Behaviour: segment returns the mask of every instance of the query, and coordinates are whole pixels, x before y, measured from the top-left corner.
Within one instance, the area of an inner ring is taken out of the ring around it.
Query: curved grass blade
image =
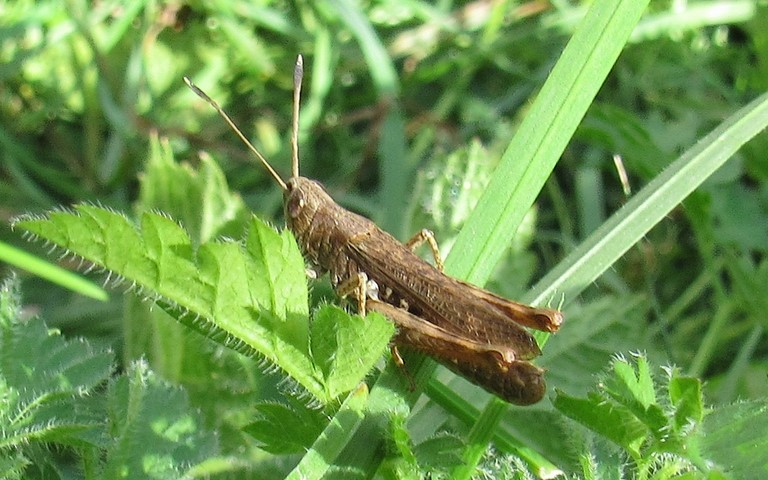
[[[557,294],[573,298],[589,285],[691,193],[722,166],[744,144],[768,126],[768,94],[764,94],[735,113],[675,161],[634,196],[547,275],[530,291],[527,299],[534,302],[545,301]]]

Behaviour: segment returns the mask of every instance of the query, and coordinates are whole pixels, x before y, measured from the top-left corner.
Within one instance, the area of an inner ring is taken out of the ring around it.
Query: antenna
[[[299,150],[298,139],[299,121],[300,99],[301,90],[303,75],[303,59],[302,55],[298,55],[294,71],[294,86],[292,130],[291,142],[292,152],[292,177],[295,178],[299,177]]]
[[[264,157],[251,143],[244,135],[231,119],[227,113],[211,98],[207,94],[194,84],[185,75],[184,80],[188,87],[196,94],[212,106],[222,117],[239,137],[247,146],[252,153],[259,159],[261,163],[284,191],[287,190],[286,184],[267,161]],[[298,168],[298,164],[296,164],[296,169]]]

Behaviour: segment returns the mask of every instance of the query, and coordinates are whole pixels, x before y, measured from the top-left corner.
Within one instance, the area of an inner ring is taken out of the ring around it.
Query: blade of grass
[[[744,144],[768,126],[768,94],[763,94],[732,115],[675,161],[633,197],[537,284],[528,294],[527,301],[544,301],[557,293],[571,299],[580,293],[692,192],[716,171]]]
[[[539,473],[541,478],[553,478],[563,473],[560,469],[537,451],[529,447],[502,428],[496,428],[492,427],[494,444],[499,450],[507,452],[514,451],[517,456]],[[478,428],[476,421],[480,414],[479,410],[466,399],[456,395],[451,388],[433,378],[428,382],[427,389],[430,398],[452,414],[461,421],[469,425],[476,425],[472,428]]]
[[[468,220],[456,240],[452,252],[461,252],[446,258],[446,271],[453,275],[479,285],[484,284],[505,252],[509,242],[550,174],[615,61],[648,2],[624,0],[605,0],[594,3],[563,53],[503,156],[485,193],[479,201],[474,213]]]
[[[768,126],[768,94],[764,94],[735,113],[673,163],[639,192],[546,276],[524,297],[524,301],[535,303],[545,302],[557,294],[569,298],[576,296],[588,286],[674,208],[730,158],[741,146]],[[537,334],[537,338],[543,345],[548,334]],[[493,414],[493,408],[487,408],[488,415]],[[493,398],[491,407],[500,401]],[[479,444],[474,456],[479,455]],[[487,415],[484,411],[480,419]]]
[[[46,279],[72,291],[97,300],[104,301],[108,301],[108,295],[106,291],[93,283],[85,279],[80,276],[22,250],[16,248],[3,242],[0,242],[0,260],[25,270],[35,275]]]
[[[682,9],[674,8],[647,17],[632,34],[631,41],[636,42],[650,38],[656,38],[668,35],[670,31],[676,30],[680,31],[693,30],[710,25],[721,25],[745,22],[754,17],[758,5],[752,0],[721,0],[723,1],[702,2],[701,4],[691,3],[683,4]]]
[[[351,392],[331,421],[299,463],[285,479],[291,480],[296,479],[319,479],[324,477],[333,465],[336,458],[357,431],[364,419],[364,412],[368,398],[368,389],[364,383],[355,390]]]
[[[647,1],[623,0],[603,0],[593,4],[581,24],[568,44],[504,155],[485,193],[479,201],[477,207],[458,236],[452,252],[446,260],[446,271],[477,284],[483,285],[490,276],[494,267],[504,254],[509,242],[535,199],[598,91],[646,7]],[[469,435],[461,466],[453,471],[452,478],[470,478],[488,445],[507,405],[494,397],[483,411]]]
[[[756,324],[747,336],[745,341],[739,347],[738,353],[727,372],[718,391],[718,403],[723,404],[733,402],[737,400],[739,395],[738,388],[739,384],[747,375],[747,371],[751,366],[750,360],[754,357],[761,340],[764,336],[765,330],[761,324]]]

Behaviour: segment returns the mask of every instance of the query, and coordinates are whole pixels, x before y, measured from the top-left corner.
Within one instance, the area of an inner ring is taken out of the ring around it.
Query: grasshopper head
[[[303,177],[292,177],[286,183],[286,188],[284,192],[284,209],[286,222],[289,229],[299,238],[306,238],[311,232],[312,221],[318,211],[326,209],[335,203],[319,182]]]

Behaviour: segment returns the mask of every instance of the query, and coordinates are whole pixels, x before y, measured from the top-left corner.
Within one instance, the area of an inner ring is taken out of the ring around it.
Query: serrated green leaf
[[[647,360],[644,355],[636,355],[636,367],[624,358],[617,358],[612,363],[612,373],[603,382],[603,391],[615,402],[625,407],[634,414],[637,419],[643,423],[656,438],[660,439],[669,433],[666,429],[668,425],[668,420],[660,406],[656,405],[656,396],[652,378]]]
[[[112,367],[112,357],[111,353],[94,349],[88,344],[79,340],[70,341],[64,340],[56,330],[48,330],[42,320],[34,319],[25,325],[21,324],[0,333],[0,342],[2,342],[2,352],[0,356],[0,372],[9,386],[23,391],[25,400],[29,400],[46,392],[87,392],[109,377]]]
[[[5,281],[0,292],[0,393],[0,448],[18,448],[35,440],[81,443],[97,441],[89,432],[95,429],[100,421],[99,411],[87,408],[87,395],[92,394],[109,376],[112,370],[112,356],[110,352],[93,348],[85,341],[68,341],[61,337],[58,331],[48,329],[40,318],[22,322],[14,281]]]
[[[324,305],[315,312],[311,327],[311,339],[312,357],[323,376],[329,397],[334,397],[357,386],[363,377],[369,372],[385,350],[394,332],[394,325],[383,316],[375,312],[370,312],[364,319],[358,315],[350,315],[338,307],[331,305]]]
[[[7,280],[0,291],[0,421],[0,470],[3,478],[32,478],[26,468],[33,464],[38,471],[61,468],[59,453],[69,458],[75,451],[91,469],[91,478],[181,478],[189,466],[214,456],[217,451],[215,436],[203,427],[202,417],[188,404],[185,393],[160,381],[142,362],[128,367],[128,377],[115,377],[108,389],[98,388],[106,383],[112,370],[112,354],[94,349],[84,340],[64,340],[56,330],[48,329],[41,319],[21,320],[13,283]]]
[[[643,356],[637,356],[635,368],[629,362],[622,358],[617,359],[613,363],[613,370],[615,382],[608,384],[619,388],[619,395],[633,399],[646,409],[657,400],[654,389],[652,377],[649,369],[647,359]]]
[[[626,465],[624,457],[615,446],[599,439],[594,439],[598,441],[590,441],[585,444],[585,448],[586,452],[581,454],[579,460],[581,470],[584,480],[602,480],[606,479],[617,480],[625,478],[623,470]]]
[[[290,232],[278,233],[256,218],[251,221],[244,249],[239,243],[225,241],[204,243],[195,251],[186,231],[172,220],[154,213],[146,212],[141,216],[141,229],[137,228],[122,215],[92,205],[77,205],[72,212],[52,212],[47,219],[26,219],[17,221],[16,226],[62,246],[72,253],[104,267],[146,290],[154,291],[164,300],[197,318],[210,322],[216,327],[242,342],[285,371],[304,388],[325,404],[333,399],[326,392],[343,393],[337,385],[326,388],[321,385],[309,356],[307,289],[303,259]]]
[[[693,476],[689,478],[720,478],[719,467],[729,474],[731,469],[740,472],[732,478],[761,478],[768,470],[768,462],[764,454],[762,460],[754,460],[768,445],[768,435],[764,432],[768,424],[768,407],[758,403],[714,408],[704,415],[700,381],[679,375],[673,369],[668,384],[668,394],[671,405],[650,404],[645,410],[629,390],[624,392],[629,398],[619,398],[618,389],[610,393],[602,387],[584,399],[576,399],[560,393],[554,403],[558,410],[623,448],[633,457],[637,471],[647,478],[677,478],[690,472],[704,472],[708,477]],[[625,428],[634,424],[636,437],[626,436]],[[629,372],[620,367],[623,374],[613,382],[625,381]],[[613,364],[611,371],[614,375],[617,370]],[[754,472],[764,472],[755,477]],[[633,445],[627,446],[627,438]],[[714,466],[713,459],[720,465]],[[623,359],[616,362],[627,363]],[[637,373],[641,377],[647,373]]]
[[[668,388],[669,392],[669,397],[675,411],[674,418],[675,427],[677,431],[691,422],[698,424],[702,421],[704,411],[701,385],[701,381],[696,378],[673,375],[669,382]]]
[[[78,205],[72,213],[55,212],[47,219],[21,220],[16,225],[41,237],[59,242],[73,253],[100,264],[145,289],[154,290],[167,304],[195,317],[207,320],[233,338],[244,343],[284,370],[304,388],[325,403],[354,388],[377,361],[394,331],[394,326],[379,315],[356,323],[340,310],[326,318],[327,310],[321,310],[319,319],[313,322],[319,333],[332,332],[327,336],[319,335],[312,341],[322,373],[319,378],[309,355],[309,332],[307,324],[307,289],[303,259],[292,235],[286,231],[280,234],[256,218],[250,223],[245,247],[233,242],[208,242],[194,248],[186,231],[174,221],[161,215],[145,212],[141,217],[141,228],[137,229],[122,215],[90,205]],[[211,329],[197,328],[205,333]],[[213,339],[216,332],[208,332]]]
[[[20,479],[24,478],[24,469],[31,463],[29,459],[24,456],[21,452],[15,452],[11,453],[6,450],[0,458],[0,478],[11,480]]]
[[[319,410],[310,410],[303,406],[274,403],[261,403],[256,406],[257,420],[242,429],[261,442],[261,448],[267,452],[278,454],[303,453],[311,446],[326,425],[327,421]]]
[[[242,342],[235,342],[233,337],[212,323],[205,321],[195,322],[180,309],[173,310],[169,304],[157,308],[137,297],[123,297],[124,362],[129,363],[145,357],[155,372],[173,383],[187,386],[193,402],[209,414],[220,411],[225,403],[232,409],[239,408],[249,413],[253,410],[245,399],[261,391],[268,395],[264,387],[272,383],[269,377],[263,375],[257,362],[244,362],[239,354],[254,355],[254,349]],[[201,277],[214,276],[206,270],[206,265],[225,264],[229,261],[221,259],[227,252],[212,252],[213,259],[206,261],[207,247],[198,247],[202,243],[220,237],[239,238],[245,232],[250,215],[238,194],[230,191],[224,173],[210,156],[202,153],[196,166],[175,162],[169,141],[150,135],[150,152],[140,180],[139,201],[135,208],[137,219],[145,212],[164,212],[179,222],[189,234],[193,247],[197,246]],[[233,347],[228,350],[219,347],[220,343],[201,338],[199,333],[211,337],[216,336]],[[225,304],[233,300],[227,292],[219,291],[220,303]],[[234,433],[233,429],[225,428],[222,441],[227,442]],[[233,244],[236,256],[242,247]],[[212,375],[217,379],[212,382],[206,380]],[[238,414],[230,413],[229,418],[238,418]]]
[[[217,450],[215,437],[203,427],[203,418],[190,407],[186,395],[181,389],[168,385],[149,370],[145,362],[135,362],[128,370],[126,376],[118,377],[110,386],[108,393],[108,430],[113,438],[106,457],[103,478],[177,478],[189,466],[213,456]]]
[[[248,213],[240,196],[230,191],[224,173],[210,156],[201,153],[199,166],[193,169],[189,164],[176,162],[169,142],[153,134],[150,138],[150,152],[145,169],[145,174],[140,178],[141,184],[138,211],[159,210],[171,214],[182,222],[192,238],[193,244],[199,244],[221,236],[239,236],[242,231],[242,224],[248,219]]]
[[[640,448],[645,440],[646,434],[645,426],[637,419],[633,413],[626,408],[607,401],[596,393],[590,393],[586,399],[582,399],[558,392],[553,404],[561,413],[578,422],[595,432],[609,439],[633,454],[636,458],[640,456]]]
[[[714,460],[733,478],[768,478],[768,409],[768,404],[764,399],[754,401],[722,406],[711,410],[703,420],[703,432],[700,442],[701,451],[706,457]]]
[[[390,418],[390,432],[392,443],[392,451],[381,468],[384,476],[390,476],[394,478],[415,478],[420,470],[416,459],[410,434],[406,426],[407,418],[401,414],[393,414]]]

